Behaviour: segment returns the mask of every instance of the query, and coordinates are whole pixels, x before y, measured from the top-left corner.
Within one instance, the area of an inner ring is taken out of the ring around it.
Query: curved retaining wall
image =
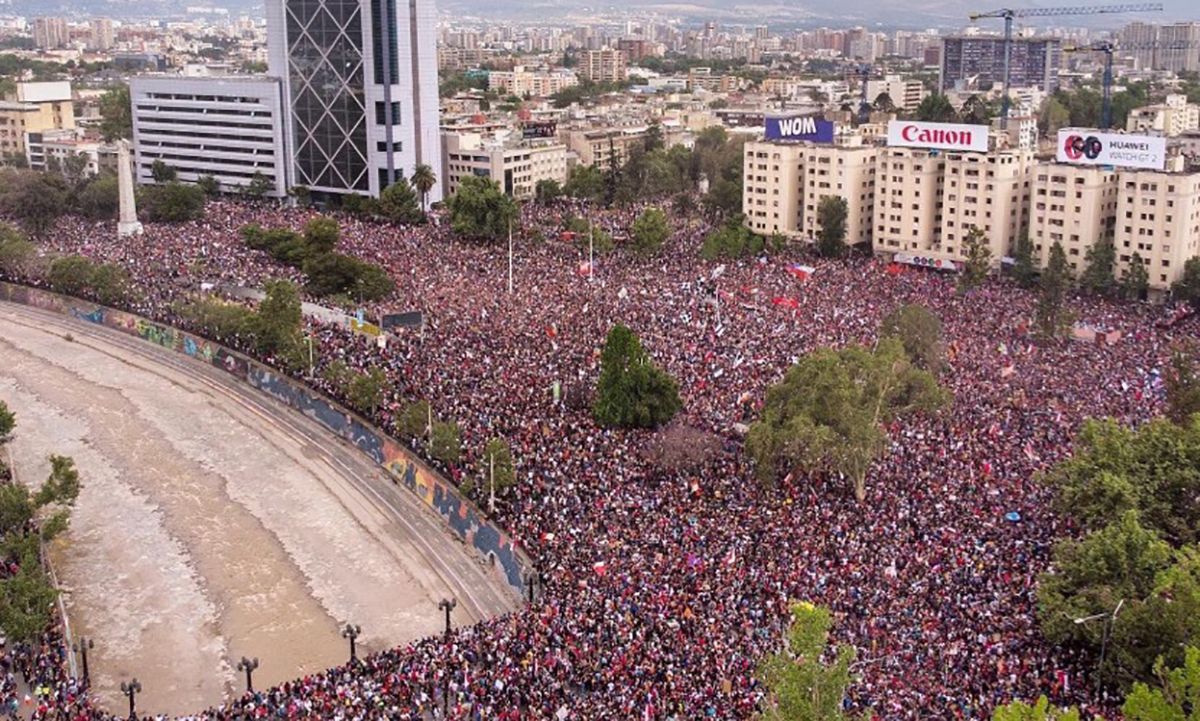
[[[386,469],[393,482],[409,490],[440,516],[458,537],[485,559],[493,558],[496,571],[518,594],[522,594],[524,572],[532,567],[532,563],[510,536],[470,502],[462,497],[451,483],[425,464],[408,448],[362,420],[356,415],[304,385],[256,361],[201,337],[121,311],[35,288],[0,281],[0,299],[58,313],[117,330],[217,367],[258,390],[294,408],[352,444]]]

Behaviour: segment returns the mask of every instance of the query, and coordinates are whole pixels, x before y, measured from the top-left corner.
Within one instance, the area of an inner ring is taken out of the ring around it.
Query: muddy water
[[[337,629],[348,620],[363,625],[365,647],[378,649],[438,631],[436,601],[446,590],[395,526],[348,481],[301,440],[285,434],[231,398],[185,376],[126,354],[94,338],[70,340],[12,322],[0,311],[0,394],[17,414],[19,427],[11,449],[26,481],[45,477],[50,452],[73,456],[85,482],[67,535],[54,551],[74,630],[96,640],[90,657],[93,686],[108,709],[120,709],[119,682],[136,675],[144,686],[139,711],[181,713],[216,704],[241,688],[233,664],[243,655],[262,659],[254,681],[264,686],[343,662],[347,648]],[[448,543],[446,553],[463,553]]]

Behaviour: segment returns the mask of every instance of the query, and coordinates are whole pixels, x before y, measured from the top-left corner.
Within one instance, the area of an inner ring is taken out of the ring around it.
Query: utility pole
[[[457,600],[453,598],[448,599],[442,599],[438,604],[439,609],[444,610],[445,614],[445,635],[447,640],[449,640],[451,629],[451,612],[457,605]]]
[[[589,216],[589,250],[588,273],[588,278],[590,283],[594,278],[594,224]]]
[[[513,292],[513,256],[514,252],[511,217],[508,222],[508,292],[511,296]]]
[[[121,682],[120,687],[121,692],[128,697],[129,703],[129,719],[136,720],[135,704],[136,694],[142,691],[142,686],[135,676],[129,683]]]
[[[361,634],[361,626],[350,624],[348,623],[342,631],[341,635],[349,641],[350,651],[350,664],[353,665],[357,660],[356,647],[356,640]]]
[[[246,689],[248,693],[253,693],[252,676],[253,671],[259,667],[259,659],[256,657],[252,659],[243,656],[236,666],[237,670],[246,672]]]
[[[489,455],[489,504],[488,511],[489,515],[494,515],[495,499],[494,474],[494,452]]]

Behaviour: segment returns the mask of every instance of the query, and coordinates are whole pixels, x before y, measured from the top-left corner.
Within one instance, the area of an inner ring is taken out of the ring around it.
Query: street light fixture
[[[350,650],[350,663],[352,664],[357,660],[356,647],[356,640],[361,634],[361,626],[350,624],[348,623],[342,631],[342,637],[349,640]]]
[[[72,650],[81,655],[83,683],[85,688],[90,687],[90,678],[88,656],[88,650],[94,648],[94,642],[90,639],[80,636],[77,642],[72,643]]]
[[[449,638],[451,630],[451,612],[457,605],[457,600],[452,598],[453,599],[443,599],[438,604],[439,609],[445,610],[445,634],[447,639]]]
[[[246,675],[246,689],[248,693],[253,693],[252,678],[252,673],[260,666],[259,659],[255,657],[251,659],[243,656],[237,664],[236,667],[238,671],[244,671]]]
[[[1104,619],[1104,628],[1102,636],[1102,641],[1101,652],[1097,669],[1096,677],[1097,689],[1102,684],[1101,675],[1106,655],[1107,645],[1111,635],[1112,627],[1124,603],[1124,599],[1121,599],[1111,613],[1104,612],[1084,617],[1073,618],[1073,622],[1077,625],[1081,625],[1096,620]]]
[[[135,702],[136,694],[142,691],[142,686],[135,676],[130,682],[121,682],[120,687],[121,692],[128,697],[129,703],[129,719],[136,719],[135,706]]]

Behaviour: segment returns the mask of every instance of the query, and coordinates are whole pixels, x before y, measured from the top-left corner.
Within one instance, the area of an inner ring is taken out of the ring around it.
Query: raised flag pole
[[[508,293],[512,295],[513,289],[513,246],[512,223],[510,218],[508,222]]]
[[[594,279],[594,225],[589,217],[589,252],[588,273],[589,283]]]

